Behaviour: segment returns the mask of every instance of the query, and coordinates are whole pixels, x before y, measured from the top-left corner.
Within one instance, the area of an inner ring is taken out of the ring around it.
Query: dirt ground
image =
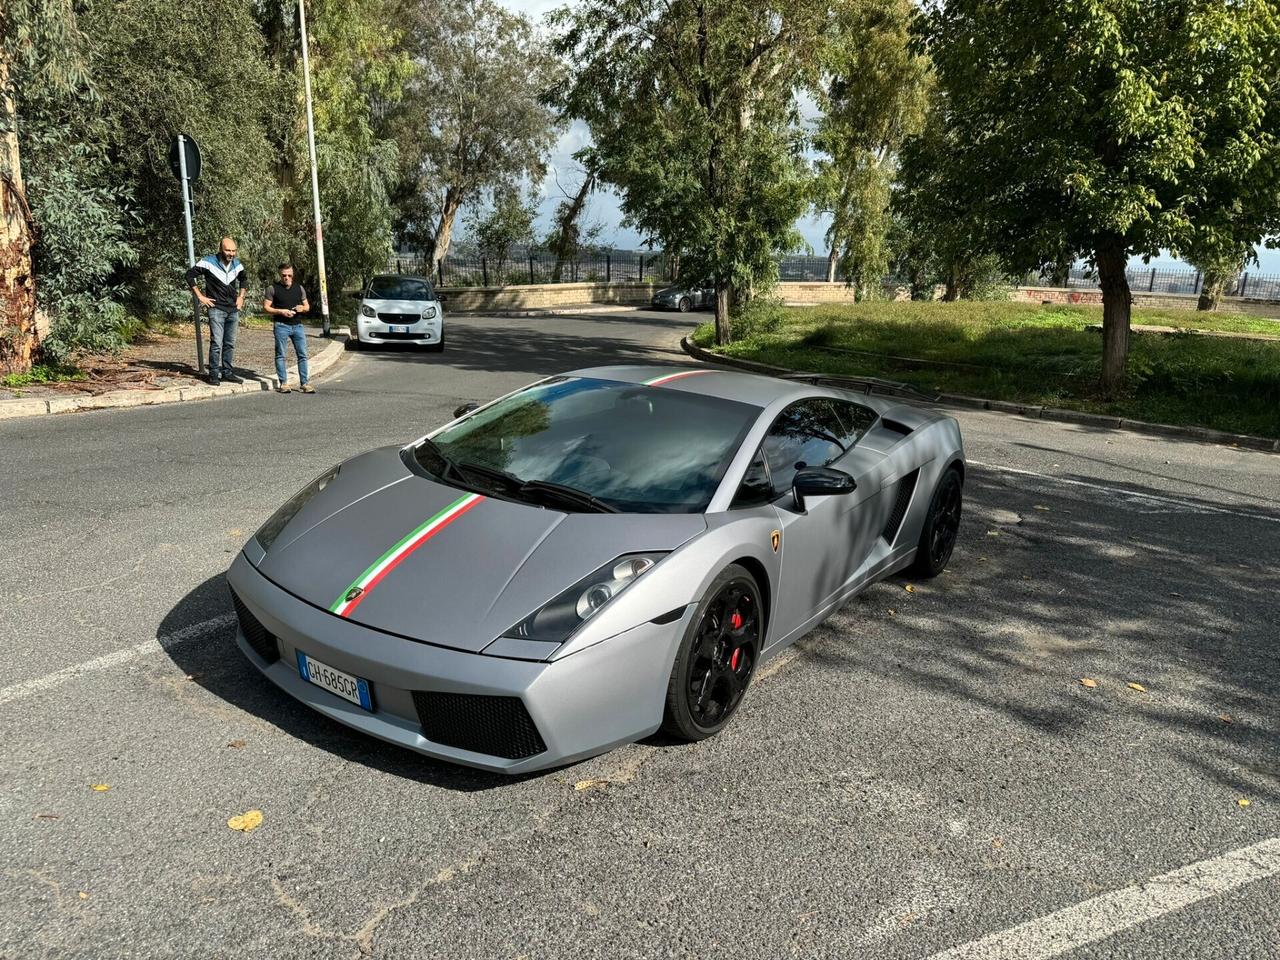
[[[58,397],[72,395],[94,395],[108,391],[125,389],[156,390],[204,381],[196,372],[196,355],[193,327],[174,327],[170,333],[147,332],[118,353],[93,354],[79,358],[77,365],[87,378],[82,380],[30,385],[17,388],[0,388],[0,399]],[[274,374],[274,341],[271,325],[257,321],[251,325],[241,324],[238,331],[234,361],[235,370],[243,376],[269,376]],[[315,356],[328,341],[321,337],[318,328],[307,327],[308,355]],[[208,328],[202,325],[203,350],[206,363],[208,358]],[[289,363],[296,361],[290,345],[286,354]]]

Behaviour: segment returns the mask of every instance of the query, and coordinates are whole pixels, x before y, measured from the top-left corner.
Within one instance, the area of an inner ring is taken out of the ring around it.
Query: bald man
[[[192,292],[207,309],[210,335],[208,382],[215,386],[224,380],[233,383],[243,383],[243,379],[234,373],[233,364],[237,327],[247,290],[247,279],[244,267],[237,257],[237,244],[232,237],[223,237],[220,243],[218,254],[204,256],[186,272],[186,280]],[[204,289],[200,289],[199,282],[203,277]]]

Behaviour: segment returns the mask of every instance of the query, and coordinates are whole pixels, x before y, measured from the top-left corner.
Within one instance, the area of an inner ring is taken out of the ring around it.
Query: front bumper
[[[440,343],[443,333],[443,319],[438,316],[432,319],[425,319],[409,324],[392,324],[358,314],[355,319],[355,328],[358,338],[361,342],[376,343],[408,343],[422,345]]]
[[[241,552],[228,572],[228,583],[241,604],[274,638],[281,657],[270,664],[250,646],[242,623],[237,632],[237,645],[255,667],[290,695],[328,717],[353,728],[432,757],[487,770],[515,774],[566,764],[641,738],[655,732],[662,722],[667,684],[679,641],[697,605],[691,605],[679,621],[663,625],[647,623],[552,663],[521,661],[412,642],[356,624],[298,599],[260,574]],[[546,748],[535,755],[511,759],[437,743],[426,737],[413,692],[519,698]],[[300,678],[296,660],[298,649],[330,666],[370,681],[374,710],[368,711]]]

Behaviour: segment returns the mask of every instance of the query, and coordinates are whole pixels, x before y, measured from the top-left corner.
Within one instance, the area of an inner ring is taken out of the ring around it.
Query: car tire
[[[689,297],[682,297],[679,302],[678,306],[679,312],[686,313],[690,311],[692,304]]]
[[[718,575],[707,590],[678,647],[669,680],[662,729],[667,735],[690,742],[709,738],[728,724],[740,705],[755,670],[763,644],[764,622],[760,588],[750,571],[733,563]]]
[[[442,330],[439,341],[437,343],[425,345],[424,350],[428,352],[438,353],[443,352],[445,343],[445,338]]]
[[[935,487],[921,532],[915,559],[909,571],[918,578],[927,579],[939,575],[946,567],[952,554],[957,539],[962,510],[962,482],[960,471],[954,466],[946,470]]]
[[[347,349],[353,351],[357,351],[362,348],[363,344],[358,334],[355,335],[348,338],[347,345]]]

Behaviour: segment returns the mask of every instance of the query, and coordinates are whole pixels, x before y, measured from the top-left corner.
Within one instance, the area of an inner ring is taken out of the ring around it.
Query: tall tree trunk
[[[1203,282],[1197,304],[1197,311],[1216,311],[1225,286],[1226,277],[1214,271],[1206,271],[1203,278]]]
[[[1129,342],[1132,297],[1125,272],[1127,264],[1126,250],[1119,237],[1111,237],[1101,240],[1096,251],[1096,260],[1103,300],[1103,346],[1100,388],[1104,397],[1115,397],[1124,385]]]
[[[826,282],[831,283],[835,283],[839,258],[837,249],[833,246],[830,251],[828,256],[827,273]]]
[[[444,203],[442,208],[438,227],[433,243],[431,262],[433,267],[446,256],[450,245],[454,224],[461,205],[461,192],[451,186],[446,192]]]
[[[578,222],[585,207],[585,201],[595,185],[596,178],[594,173],[588,173],[566,212],[559,228],[554,250],[556,258],[552,273],[551,282],[556,283],[560,282],[564,264],[570,255],[577,252]]]
[[[715,317],[716,339],[717,345],[725,345],[731,342],[731,334],[730,317],[732,301],[731,287],[727,281],[717,276],[715,285],[716,289]]]
[[[947,273],[944,293],[942,298],[943,302],[953,302],[959,299],[960,293],[960,282],[958,269],[952,264]]]
[[[5,123],[0,139],[0,375],[29,372],[38,344],[35,316],[35,289],[32,250],[34,239],[34,222],[26,200],[20,162],[16,109],[9,77],[9,63],[0,46],[0,119]]]

